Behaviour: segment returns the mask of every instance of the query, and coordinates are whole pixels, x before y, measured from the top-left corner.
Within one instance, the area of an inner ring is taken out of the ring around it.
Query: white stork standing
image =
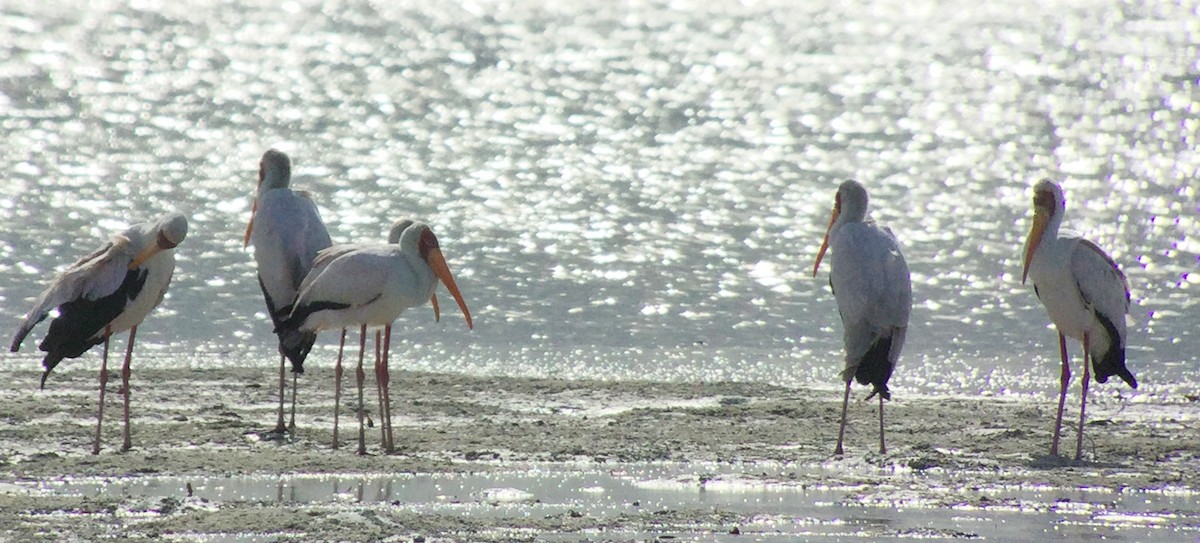
[[[331,239],[315,204],[307,192],[290,190],[291,164],[287,154],[274,149],[265,152],[260,162],[259,177],[251,218],[246,230],[244,241],[246,245],[253,243],[259,282],[269,314],[279,336],[280,345],[289,340],[278,328],[279,321],[286,317],[289,304],[294,300],[301,283],[311,268],[318,252],[330,246]],[[279,408],[275,433],[295,432],[295,416],[298,374],[303,373],[303,363],[293,362],[292,404],[289,425],[284,425],[285,379],[285,357],[280,347],[279,386]],[[305,349],[312,348],[313,335]]]
[[[1114,261],[1097,245],[1081,237],[1059,234],[1065,208],[1065,198],[1060,186],[1050,180],[1042,180],[1035,185],[1033,198],[1034,216],[1025,247],[1022,282],[1031,279],[1037,296],[1045,307],[1059,334],[1061,363],[1060,396],[1050,454],[1057,456],[1066,394],[1071,375],[1064,335],[1080,340],[1083,345],[1083,370],[1081,406],[1075,460],[1081,459],[1086,407],[1090,371],[1094,366],[1096,382],[1104,383],[1114,374],[1136,389],[1137,381],[1125,365],[1126,331],[1125,316],[1128,312],[1130,298],[1127,280]]]
[[[830,282],[844,327],[845,365],[841,377],[846,383],[838,439],[835,454],[843,454],[843,442],[851,380],[874,386],[867,399],[879,395],[880,439],[880,452],[885,453],[883,401],[891,397],[887,383],[894,369],[905,341],[906,329],[911,309],[911,284],[909,271],[898,242],[889,229],[879,227],[867,218],[868,195],[865,188],[858,181],[848,180],[839,185],[829,225],[813,268],[814,278],[827,248],[832,248]]]
[[[357,376],[359,406],[363,405],[363,386],[366,375],[362,369],[367,326],[389,326],[405,309],[423,304],[432,299],[438,280],[445,284],[463,312],[469,329],[473,327],[471,316],[442,254],[437,238],[426,224],[415,223],[403,230],[398,244],[359,244],[335,246],[319,254],[313,269],[305,279],[289,316],[278,326],[290,340],[283,343],[284,353],[295,363],[304,361],[316,332],[327,329],[344,328],[355,325],[360,326],[360,346]],[[364,409],[359,409],[359,454],[365,454]]]
[[[390,423],[390,403],[385,391],[388,376],[386,371],[387,353],[381,353],[381,332],[377,329],[375,337],[376,358],[375,365],[376,384],[379,403],[382,438],[382,443],[385,451],[389,452],[393,450],[389,433]],[[332,449],[339,448],[339,432],[341,385],[343,373],[342,357],[345,337],[345,328],[343,328],[341,343],[335,367],[335,405]],[[415,222],[410,219],[403,219],[395,222],[389,232],[388,243],[397,244],[403,231]],[[338,244],[325,250],[330,254],[339,254],[353,250],[361,245],[354,244]],[[316,261],[310,273],[320,275],[335,258],[323,258]],[[431,298],[437,319],[437,307],[436,294]],[[384,327],[388,333],[386,343],[390,345],[391,326]],[[365,342],[365,338],[360,337],[360,343]]]
[[[11,345],[11,351],[16,352],[25,338],[55,307],[58,311],[39,347],[45,353],[41,383],[43,388],[50,373],[63,358],[77,358],[96,344],[104,344],[99,379],[99,404],[96,433],[92,453],[99,454],[107,376],[107,359],[110,335],[129,330],[127,348],[121,374],[124,405],[123,452],[131,448],[130,425],[130,364],[137,326],[163,299],[173,274],[175,262],[172,250],[187,236],[188,222],[182,214],[167,214],[153,221],[137,224],[112,237],[106,245],[77,261],[58,275],[38,298],[19,328]]]

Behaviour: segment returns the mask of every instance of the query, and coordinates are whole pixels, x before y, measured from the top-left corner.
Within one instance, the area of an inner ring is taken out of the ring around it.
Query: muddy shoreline
[[[110,394],[101,455],[89,455],[95,412],[94,375],[80,371],[59,373],[38,393],[36,372],[8,371],[0,390],[0,481],[0,537],[14,541],[180,534],[258,533],[247,540],[272,540],[300,533],[305,540],[375,539],[530,540],[549,534],[583,540],[615,525],[645,534],[682,522],[704,533],[724,527],[753,524],[743,515],[718,510],[653,512],[600,519],[584,512],[541,519],[530,529],[529,519],[417,514],[349,501],[334,504],[333,510],[369,511],[376,520],[354,528],[313,521],[313,510],[287,504],[232,500],[200,507],[182,495],[165,508],[157,501],[139,515],[119,515],[132,497],[58,495],[38,488],[78,478],[288,476],[320,474],[481,474],[551,466],[619,472],[627,466],[681,465],[700,486],[715,465],[741,483],[842,490],[849,500],[890,500],[883,487],[915,493],[924,508],[970,505],[984,510],[1005,505],[1002,489],[1102,489],[1113,492],[1180,493],[1193,496],[1200,488],[1200,441],[1194,405],[1184,398],[1177,403],[1131,405],[1100,395],[1091,404],[1084,463],[1048,457],[1053,398],[1041,402],[988,398],[905,398],[901,392],[886,406],[889,454],[878,454],[876,403],[852,402],[845,457],[832,457],[838,411],[836,393],[742,383],[711,384],[573,381],[398,372],[393,378],[393,414],[398,452],[380,455],[378,427],[366,429],[369,456],[355,456],[353,401],[343,403],[341,448],[332,451],[332,378],[317,370],[301,378],[298,436],[283,440],[267,432],[274,424],[275,399],[269,370],[147,370],[136,373],[133,384],[133,451],[120,454],[119,395]],[[1200,524],[1196,510],[1177,511],[1180,522]],[[1063,450],[1073,451],[1074,431],[1065,431]],[[404,534],[383,529],[406,526]]]

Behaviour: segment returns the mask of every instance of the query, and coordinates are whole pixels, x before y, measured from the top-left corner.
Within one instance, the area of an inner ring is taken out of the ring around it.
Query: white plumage
[[[294,338],[301,340],[314,336],[320,330],[359,326],[363,337],[367,326],[389,326],[405,309],[420,305],[432,299],[438,280],[445,285],[462,310],[469,328],[473,327],[471,316],[441,252],[437,238],[426,224],[417,222],[402,229],[398,243],[336,245],[319,253],[311,271],[303,282],[290,315],[279,325],[281,332],[297,332]],[[289,359],[301,363],[309,352],[303,341],[284,342],[283,347]],[[357,374],[361,406],[363,378],[362,354],[365,349],[365,339],[360,339],[360,356]],[[359,454],[365,454],[363,419],[360,412]]]
[[[274,327],[278,329],[278,322],[286,316],[304,278],[311,268],[318,252],[331,246],[331,239],[315,205],[308,193],[290,189],[291,163],[287,155],[275,149],[269,149],[260,160],[259,180],[251,220],[246,229],[245,244],[253,243],[259,283]],[[293,397],[290,423],[284,427],[283,418],[284,388],[284,358],[281,349],[279,392],[280,401],[275,432],[295,431],[296,374],[303,373],[303,364],[293,363]],[[281,335],[280,342],[286,341]]]
[[[1075,235],[1060,234],[1065,208],[1065,200],[1061,187],[1051,180],[1041,180],[1035,187],[1033,223],[1026,244],[1022,280],[1032,280],[1035,292],[1058,330],[1062,360],[1060,400],[1051,450],[1051,455],[1056,455],[1061,431],[1061,420],[1070,373],[1064,336],[1080,340],[1084,346],[1084,376],[1076,459],[1081,459],[1082,440],[1089,372],[1094,368],[1097,381],[1103,383],[1115,374],[1132,387],[1137,388],[1137,381],[1125,364],[1126,328],[1125,319],[1130,302],[1128,282],[1114,261],[1094,243]]]
[[[18,329],[10,348],[14,353],[34,327],[54,309],[58,311],[39,347],[44,352],[42,386],[51,372],[62,359],[78,357],[98,343],[105,344],[101,374],[100,407],[93,453],[99,453],[100,423],[102,419],[108,341],[112,334],[130,330],[130,336],[122,374],[127,415],[129,396],[129,364],[137,326],[163,299],[176,265],[172,250],[187,236],[187,219],[181,214],[167,214],[153,221],[137,224],[112,237],[106,245],[77,261],[58,275],[38,298]],[[129,421],[126,415],[123,450],[130,448]]]
[[[867,219],[868,196],[864,187],[856,181],[850,180],[839,185],[829,226],[813,269],[814,276],[827,249],[832,249],[830,283],[836,299],[844,330],[845,364],[841,377],[846,383],[841,425],[835,454],[841,454],[850,384],[852,380],[874,386],[869,399],[877,393],[880,397],[880,451],[886,452],[883,428],[883,399],[891,399],[887,383],[894,369],[905,341],[906,329],[911,309],[911,284],[909,270],[898,242],[889,229],[882,228]]]

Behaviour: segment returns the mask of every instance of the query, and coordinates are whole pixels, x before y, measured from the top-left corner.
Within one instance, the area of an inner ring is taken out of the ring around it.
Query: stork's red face
[[[436,236],[428,229],[424,229],[421,234],[418,245],[418,251],[420,256],[430,267],[434,274],[446,287],[451,293],[464,315],[469,329],[474,328],[470,313],[442,254]]]

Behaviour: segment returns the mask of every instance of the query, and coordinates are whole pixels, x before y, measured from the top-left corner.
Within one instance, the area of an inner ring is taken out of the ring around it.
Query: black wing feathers
[[[93,346],[103,341],[102,331],[125,310],[129,302],[140,294],[147,278],[148,270],[138,268],[128,271],[123,282],[114,292],[106,296],[93,300],[82,298],[63,303],[59,307],[59,316],[52,321],[48,331],[39,348],[47,353],[43,361],[45,371],[42,378],[43,387],[46,378],[59,362],[65,358],[77,358]]]

